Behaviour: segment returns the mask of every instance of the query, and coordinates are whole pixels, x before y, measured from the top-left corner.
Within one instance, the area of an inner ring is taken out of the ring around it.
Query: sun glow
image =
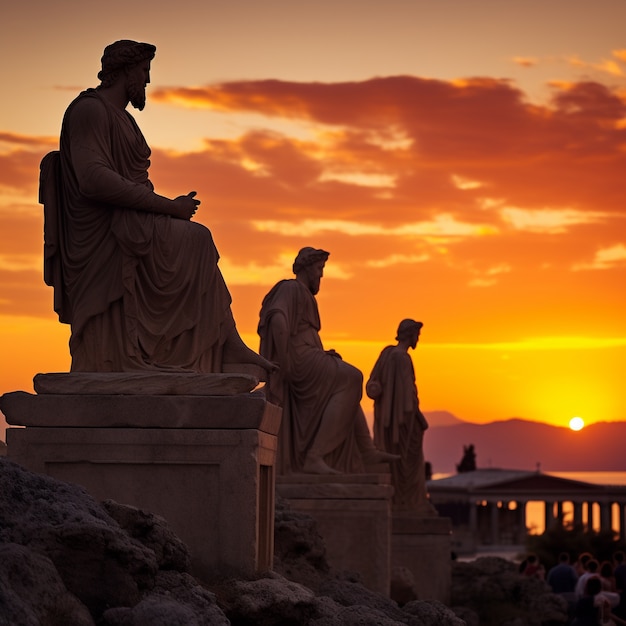
[[[571,430],[576,431],[577,431],[581,430],[584,426],[584,422],[582,418],[580,417],[573,417],[569,422],[569,426]]]

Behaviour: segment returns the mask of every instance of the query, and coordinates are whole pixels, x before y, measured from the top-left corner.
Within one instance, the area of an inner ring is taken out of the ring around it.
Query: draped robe
[[[423,433],[428,424],[420,410],[413,363],[409,353],[397,346],[387,346],[381,353],[373,369],[366,387],[368,394],[371,382],[376,380],[381,390],[379,394],[371,394],[374,398],[374,442],[377,447],[390,453],[400,455],[400,460],[390,465],[392,481],[394,487],[393,506],[395,510],[412,510],[428,515],[437,514],[427,498],[425,479],[425,466],[423,450]]]
[[[280,371],[271,374],[267,392],[269,400],[282,406],[283,414],[278,444],[277,467],[280,474],[295,473],[301,470],[306,456],[319,433],[323,415],[334,395],[343,392],[346,385],[362,385],[362,377],[356,368],[324,350],[319,334],[321,326],[317,302],[310,290],[300,282],[294,279],[279,281],[263,299],[258,330],[261,339],[260,354],[270,361],[277,361],[278,357],[271,327],[274,316],[283,315],[289,332],[288,351],[290,378],[286,381]],[[357,442],[359,437],[369,437],[368,431],[362,432],[360,405],[356,402],[354,414],[343,415],[330,443],[334,450],[323,459],[330,466],[342,472],[362,472],[363,468]]]
[[[230,308],[231,298],[217,264],[219,256],[209,230],[200,224],[153,211],[171,202],[155,193],[148,175],[150,149],[132,116],[112,105],[95,90],[91,89],[79,95],[66,111],[61,132],[60,151],[48,154],[41,163],[40,196],[45,215],[44,276],[46,283],[54,287],[55,308],[61,322],[71,324],[70,351],[73,371],[117,371],[148,370],[220,372],[223,343],[235,325]]]

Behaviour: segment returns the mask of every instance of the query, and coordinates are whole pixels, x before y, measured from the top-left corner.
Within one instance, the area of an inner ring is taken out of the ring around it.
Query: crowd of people
[[[601,562],[588,552],[581,553],[572,564],[569,553],[563,552],[559,555],[558,563],[546,571],[535,554],[529,554],[520,565],[520,571],[522,575],[545,580],[555,593],[562,595],[568,602],[572,619],[571,626],[626,626],[626,554],[622,551],[618,551],[613,554],[612,561]]]

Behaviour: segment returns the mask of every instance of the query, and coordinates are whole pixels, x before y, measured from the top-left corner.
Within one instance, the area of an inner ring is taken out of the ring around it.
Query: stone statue
[[[385,347],[376,362],[366,385],[366,393],[374,402],[374,444],[388,452],[400,455],[400,460],[391,465],[392,483],[394,487],[393,510],[413,511],[425,516],[438,515],[428,498],[425,481],[425,464],[423,450],[423,436],[428,424],[420,409],[412,359],[408,352],[409,347],[415,350],[423,324],[406,318],[399,325],[396,338],[398,344]]]
[[[342,360],[341,356],[333,350],[325,350],[319,335],[321,325],[316,297],[329,253],[323,250],[307,247],[300,250],[293,265],[294,279],[282,280],[273,287],[263,300],[258,331],[261,338],[260,353],[267,359],[278,363],[279,370],[271,374],[266,389],[268,400],[283,406],[277,465],[279,473],[306,473],[329,474],[344,472],[358,473],[364,471],[365,465],[393,460],[399,458],[375,449],[360,404],[362,395],[363,375],[358,369]]]
[[[463,446],[463,455],[462,459],[460,463],[456,465],[457,473],[461,473],[468,472],[476,470],[476,455],[474,445],[470,444],[469,446]]]
[[[45,156],[41,164],[40,195],[45,215],[44,279],[54,290],[54,307],[61,322],[71,324],[71,372],[120,372],[152,370],[166,372],[221,372],[226,363],[246,363],[269,369],[274,367],[242,343],[231,312],[231,298],[217,264],[219,257],[209,229],[191,220],[200,204],[193,192],[172,199],[156,194],[148,175],[150,150],[134,118],[125,110],[129,102],[140,111],[145,107],[145,87],[150,81],[150,67],[156,48],[152,44],[121,40],[104,48],[99,87],[82,92],[68,107],[61,126],[60,149]]]

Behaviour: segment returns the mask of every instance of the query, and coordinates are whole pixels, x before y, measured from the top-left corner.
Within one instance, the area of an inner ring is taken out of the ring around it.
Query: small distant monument
[[[463,473],[477,470],[476,469],[476,455],[474,447],[475,445],[471,444],[463,447],[463,456],[460,463],[456,465],[457,473]]]

